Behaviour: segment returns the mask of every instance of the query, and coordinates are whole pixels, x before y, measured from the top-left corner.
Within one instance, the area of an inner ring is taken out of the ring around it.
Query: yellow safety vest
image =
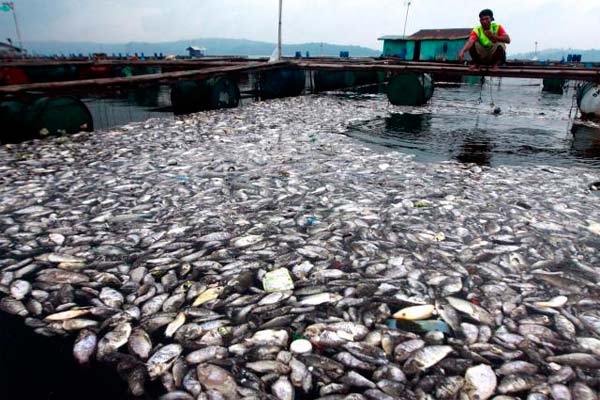
[[[485,47],[489,48],[493,46],[494,44],[485,34],[485,30],[481,25],[474,29],[474,31],[478,37],[480,44]],[[490,28],[490,29],[494,35],[498,35],[500,24],[496,23],[497,22],[492,22]]]

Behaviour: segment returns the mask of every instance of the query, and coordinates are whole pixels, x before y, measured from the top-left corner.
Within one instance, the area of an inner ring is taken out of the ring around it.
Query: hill
[[[600,50],[592,49],[587,50],[577,49],[548,49],[546,50],[539,51],[537,56],[539,60],[547,60],[560,61],[563,57],[566,59],[568,54],[582,54],[582,62],[600,62]],[[508,58],[515,59],[532,59],[536,56],[534,52],[530,52],[528,53],[523,53],[512,55]]]
[[[208,55],[215,56],[223,55],[242,56],[270,56],[276,47],[275,43],[257,41],[241,39],[204,38],[200,39],[184,40],[172,42],[153,43],[141,42],[119,43],[69,42],[29,42],[25,44],[30,54],[43,55],[78,54],[80,53],[86,55],[90,53],[125,54],[143,53],[148,56],[156,53],[186,55],[186,48],[190,46],[205,47]],[[369,48],[351,45],[343,45],[324,43],[304,43],[300,44],[284,44],[283,51],[285,56],[294,56],[296,51],[301,51],[303,55],[308,51],[311,56],[339,56],[340,51],[349,51],[351,56],[360,56],[375,57],[380,55],[381,51]]]

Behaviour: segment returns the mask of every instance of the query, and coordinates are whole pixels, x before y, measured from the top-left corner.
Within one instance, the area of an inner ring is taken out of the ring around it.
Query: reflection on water
[[[423,108],[400,108],[383,118],[352,124],[347,135],[366,142],[386,146],[415,156],[418,161],[435,162],[449,160],[490,166],[509,165],[559,165],[563,166],[580,165],[600,167],[600,130],[584,126],[576,126],[569,132],[569,112],[572,106],[572,92],[562,95],[541,92],[540,84],[511,80],[501,81],[497,79],[483,87],[476,85],[457,88],[437,88],[431,103]],[[502,110],[497,116],[493,111],[497,106]]]
[[[571,147],[573,154],[580,158],[595,160],[600,160],[600,128],[583,125],[574,125],[572,129],[573,138]]]
[[[460,147],[459,152],[455,157],[456,160],[465,163],[474,163],[480,165],[491,166],[491,154],[493,147],[491,140],[483,136],[479,138],[471,137],[472,136],[466,138],[462,145]]]

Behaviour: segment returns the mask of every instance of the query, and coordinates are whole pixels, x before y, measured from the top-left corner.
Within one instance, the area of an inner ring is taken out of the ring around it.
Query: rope
[[[576,89],[574,93],[573,93],[571,106],[569,111],[567,127],[567,135],[572,134],[572,131],[573,123],[577,115],[577,111],[575,111],[575,115],[573,117],[573,110],[574,110],[577,99],[577,91]]]
[[[496,106],[495,105],[493,94],[493,81],[492,77],[488,78],[490,79],[489,85],[490,89],[490,95],[491,101],[490,106],[492,107]]]

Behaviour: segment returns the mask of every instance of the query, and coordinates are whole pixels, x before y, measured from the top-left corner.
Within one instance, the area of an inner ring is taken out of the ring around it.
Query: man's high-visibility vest
[[[479,41],[481,45],[488,48],[493,46],[494,43],[487,37],[485,33],[485,30],[481,25],[474,29],[474,31],[478,37]],[[490,29],[494,35],[498,35],[500,24],[496,23],[497,22],[492,22],[490,26]]]

